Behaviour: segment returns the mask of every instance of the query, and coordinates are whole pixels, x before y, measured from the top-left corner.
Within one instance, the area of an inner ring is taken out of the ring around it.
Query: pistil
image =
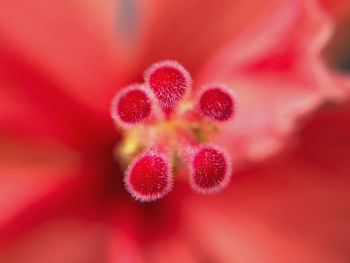
[[[144,83],[131,85],[126,88],[116,95],[112,102],[111,115],[115,122],[123,131],[123,138],[116,148],[115,155],[117,159],[126,170],[124,180],[127,191],[137,200],[143,202],[154,201],[163,197],[170,192],[177,172],[183,165],[188,165],[190,172],[188,178],[190,185],[196,192],[206,194],[218,192],[227,186],[231,178],[232,172],[232,167],[230,158],[223,149],[208,143],[212,133],[219,132],[221,123],[232,120],[236,113],[236,96],[225,84],[210,84],[203,87],[194,101],[186,94],[190,93],[192,81],[190,75],[186,69],[177,62],[173,61],[164,61],[152,65],[145,73]]]

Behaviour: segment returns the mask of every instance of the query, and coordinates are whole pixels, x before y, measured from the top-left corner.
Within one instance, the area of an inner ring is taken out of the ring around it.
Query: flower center
[[[127,191],[138,201],[154,201],[164,196],[170,191],[175,177],[179,168],[186,164],[190,167],[189,181],[192,188],[199,193],[214,193],[224,188],[229,182],[232,173],[230,157],[217,146],[207,145],[210,135],[218,131],[218,127],[222,122],[231,120],[234,115],[236,102],[233,92],[223,84],[213,84],[204,86],[197,97],[191,97],[188,92],[191,88],[191,78],[189,72],[178,63],[173,61],[164,61],[153,65],[145,72],[145,83],[131,85],[117,94],[112,102],[111,115],[117,125],[123,129],[123,140],[116,146],[115,157],[126,171],[124,180]]]

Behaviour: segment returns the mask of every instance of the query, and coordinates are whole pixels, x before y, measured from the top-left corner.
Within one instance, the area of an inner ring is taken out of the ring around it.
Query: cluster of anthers
[[[115,152],[116,158],[125,170],[124,181],[126,189],[137,201],[153,201],[161,198],[171,191],[174,179],[187,163],[189,181],[192,188],[199,193],[214,193],[219,191],[229,184],[232,173],[232,165],[229,157],[223,150],[218,147],[207,143],[209,135],[218,131],[218,124],[231,120],[235,114],[236,102],[234,93],[223,84],[211,84],[204,86],[195,96],[190,92],[192,84],[191,76],[185,68],[175,61],[162,61],[153,65],[145,72],[143,84],[133,84],[120,91],[112,100],[111,115],[115,122],[123,131],[122,140],[117,146]]]

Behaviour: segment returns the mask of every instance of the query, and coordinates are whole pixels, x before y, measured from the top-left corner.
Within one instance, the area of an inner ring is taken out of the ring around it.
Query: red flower
[[[20,2],[4,0],[0,5],[0,41],[1,131],[0,256],[0,262],[235,262],[346,262],[348,258],[349,196],[348,189],[350,168],[348,163],[350,127],[347,123],[350,113],[349,105],[335,107],[332,103],[343,99],[349,87],[343,78],[330,73],[321,60],[320,51],[329,39],[333,25],[330,19],[314,1],[291,0],[275,1],[217,1],[213,2],[156,0],[138,3],[134,12],[129,12],[127,5],[135,2],[91,1],[68,0],[56,1],[25,0]],[[235,121],[222,127],[213,142],[228,150],[237,168],[229,187],[216,195],[206,196],[193,193],[181,179],[176,180],[173,192],[152,204],[136,203],[125,191],[123,185],[123,170],[112,156],[115,145],[122,143],[125,137],[116,131],[109,113],[111,100],[118,90],[142,78],[142,71],[153,63],[165,59],[176,59],[192,73],[194,91],[204,83],[224,82],[238,93],[239,110]],[[324,106],[306,123],[302,121],[319,106]]]

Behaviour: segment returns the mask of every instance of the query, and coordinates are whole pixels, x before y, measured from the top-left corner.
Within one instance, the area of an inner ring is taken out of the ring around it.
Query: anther
[[[214,193],[219,191],[225,187],[229,183],[232,173],[232,168],[230,160],[226,154],[220,149],[216,147],[212,146],[202,146],[194,153],[190,167],[191,168],[190,183],[194,190],[200,193]]]
[[[212,84],[214,85],[207,86],[202,92],[199,98],[198,104],[199,110],[205,117],[215,121],[226,121],[230,119],[234,116],[236,104],[235,96],[231,90],[222,84]]]
[[[137,200],[144,202],[154,201],[164,196],[171,190],[173,182],[171,172],[171,167],[169,162],[166,156],[157,152],[153,150],[150,150],[137,157],[131,164],[128,169],[125,176],[124,180],[127,191]]]
[[[183,98],[186,93],[191,87],[191,79],[190,75],[186,69],[178,63],[174,61],[165,61],[153,64],[145,73],[145,83],[154,93],[157,99],[159,100],[161,108],[167,115],[171,113],[174,109],[177,103]]]
[[[113,119],[123,128],[128,128],[145,120],[151,115],[152,111],[152,95],[140,84],[136,84],[130,86],[126,88],[116,95],[112,102],[111,114]]]

